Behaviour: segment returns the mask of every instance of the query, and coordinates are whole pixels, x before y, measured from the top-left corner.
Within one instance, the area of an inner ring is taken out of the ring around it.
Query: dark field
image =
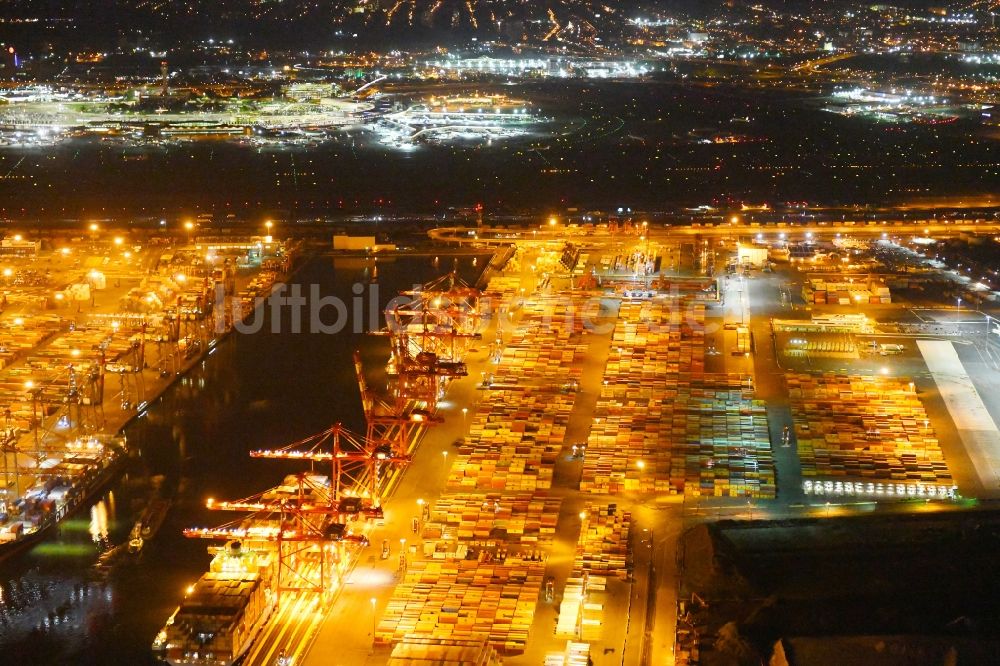
[[[924,659],[897,663],[942,663],[929,656],[957,645],[960,663],[996,663],[1000,653],[1000,587],[994,569],[996,548],[1000,545],[1000,515],[994,512],[960,516],[950,512],[946,515],[876,516],[841,519],[834,518],[768,523],[725,523],[694,528],[684,536],[683,553],[686,569],[681,585],[682,597],[690,600],[692,591],[708,603],[708,608],[692,609],[691,626],[699,628],[708,646],[724,638],[701,656],[705,664],[742,663],[740,652],[760,654],[766,661],[778,639],[802,639],[800,649],[822,651],[842,641],[864,651],[860,637],[887,636],[904,653],[924,655]]]
[[[980,136],[978,126],[967,120],[943,126],[873,124],[820,111],[807,98],[793,93],[664,82],[598,84],[572,81],[493,86],[432,86],[402,91],[405,96],[490,89],[528,100],[551,120],[544,135],[488,145],[423,146],[407,154],[381,146],[370,132],[354,129],[335,140],[307,147],[261,149],[217,141],[137,148],[82,138],[48,148],[0,150],[0,216],[62,218],[171,214],[196,211],[239,212],[278,209],[295,216],[347,213],[431,213],[481,202],[491,211],[535,211],[573,206],[608,209],[619,205],[656,211],[702,204],[807,202],[813,205],[894,204],[935,197],[969,197],[994,192],[1000,187],[1000,142]],[[741,143],[705,143],[699,141],[711,136],[738,137]]]

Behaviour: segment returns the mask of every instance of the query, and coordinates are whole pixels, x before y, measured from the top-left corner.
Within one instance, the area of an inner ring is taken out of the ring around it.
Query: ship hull
[[[148,540],[152,539],[160,529],[172,504],[165,500],[155,500],[142,519],[140,533],[143,539]]]
[[[81,507],[88,504],[117,477],[124,465],[126,460],[125,452],[121,451],[87,483],[84,491],[71,500],[62,508],[58,514],[53,514],[36,530],[6,542],[0,543],[0,563],[23,553],[38,543],[51,533],[53,529],[65,519],[76,513]]]
[[[264,629],[271,620],[271,616],[277,607],[273,602],[254,624],[251,635],[244,641],[239,650],[232,658],[205,660],[201,660],[185,658],[172,658],[161,655],[161,660],[170,666],[236,666],[242,662],[252,647],[260,637]]]

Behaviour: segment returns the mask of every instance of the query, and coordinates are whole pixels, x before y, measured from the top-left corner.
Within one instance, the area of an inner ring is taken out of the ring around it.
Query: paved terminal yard
[[[703,618],[694,594],[708,600],[711,571],[688,571],[690,543],[711,555],[710,534],[688,528],[729,519],[719,529],[747,554],[748,578],[783,594],[789,590],[755,575],[773,527],[792,540],[818,525],[832,534],[879,535],[863,521],[905,519],[899,540],[911,540],[923,517],[974,506],[964,498],[992,498],[996,492],[997,368],[983,317],[992,310],[928,302],[902,287],[889,303],[805,301],[812,265],[777,262],[762,269],[725,270],[734,244],[684,235],[652,241],[640,228],[596,239],[543,237],[519,242],[514,257],[486,288],[492,306],[481,336],[467,358],[469,375],[450,384],[440,411],[444,421],[428,429],[385,504],[385,517],[333,603],[326,608],[308,593],[287,596],[246,662],[272,665],[283,649],[305,664],[385,664],[441,654],[451,644],[487,664],[616,664],[685,663],[720,635],[724,614]],[[217,329],[204,307],[212,285],[223,283],[230,302],[266,293],[283,266],[249,247],[189,238],[162,245],[97,228],[40,245],[13,238],[0,265],[5,296],[0,324],[0,397],[17,442],[6,452],[7,469],[32,467],[37,450],[58,454],[60,429],[116,430],[209,347]],[[7,490],[21,493],[34,480],[7,473]],[[930,561],[915,553],[907,571],[928,575]],[[772,635],[755,624],[749,631],[759,648]],[[99,395],[89,370],[102,365],[105,371]],[[378,559],[382,540],[390,545],[390,558]]]
[[[599,241],[522,240],[512,261],[487,287],[493,309],[482,338],[468,358],[469,376],[451,383],[441,411],[445,421],[428,430],[386,505],[386,523],[374,530],[371,541],[391,543],[392,557],[381,561],[375,552],[361,561],[316,632],[304,663],[325,664],[334,650],[342,663],[383,664],[442,654],[448,643],[507,664],[603,664],[686,663],[702,647],[693,637],[685,598],[678,599],[678,539],[687,527],[720,519],[767,520],[803,517],[815,519],[967,508],[960,496],[990,496],[990,488],[976,482],[969,456],[912,336],[941,341],[963,351],[978,344],[972,331],[923,329],[907,303],[815,307],[798,294],[805,272],[794,265],[728,273],[721,269],[733,247],[683,238],[652,243],[639,230]]]

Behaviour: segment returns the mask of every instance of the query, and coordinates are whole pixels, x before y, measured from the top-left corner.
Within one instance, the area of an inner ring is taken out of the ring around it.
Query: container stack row
[[[934,431],[912,383],[904,378],[884,376],[860,376],[829,374],[787,374],[786,379],[795,422],[797,447],[804,477],[816,479],[913,482],[950,485],[952,480]]]
[[[604,593],[606,582],[604,577],[585,574],[583,577],[569,577],[565,586],[554,633],[558,637],[573,637],[585,642],[596,642],[600,640],[604,624],[604,605],[594,600],[595,593]]]
[[[581,522],[581,530],[577,545],[572,575],[577,578],[585,573],[603,576],[615,576],[624,580],[628,575],[628,557],[631,516],[629,512],[619,511],[612,504],[590,504],[584,513]]]
[[[573,402],[572,396],[541,390],[514,389],[510,390],[490,390],[473,417],[467,442],[461,448],[449,473],[449,487],[455,489],[503,490],[510,491],[533,491],[550,488],[555,460],[561,447]]]
[[[567,641],[566,650],[553,653],[548,653],[545,657],[544,666],[589,666],[592,662],[590,658],[590,646],[588,643],[572,641]]]
[[[773,498],[776,494],[774,462],[770,445],[765,402],[750,398],[745,386],[735,389],[720,378],[720,384],[728,384],[730,388],[692,388],[680,390],[676,409],[671,422],[672,442],[670,481],[672,487],[682,487],[687,495],[696,496]]]
[[[681,298],[621,304],[601,393],[598,399],[581,479],[581,489],[596,493],[685,493],[689,495],[775,497],[775,477],[764,404],[751,398],[748,379],[734,374],[707,374],[704,370],[704,303]]]
[[[449,474],[449,488],[507,491],[534,491],[550,488],[555,460],[562,446],[574,398],[573,392],[566,389],[567,383],[579,376],[581,360],[586,346],[582,341],[582,326],[577,318],[568,317],[559,311],[565,300],[538,295],[524,301],[517,324],[504,348],[493,376],[493,388],[482,390],[482,398],[471,419],[468,442],[459,452]]]
[[[416,636],[408,636],[401,642],[395,645],[387,666],[501,666],[502,662],[495,649],[484,639],[438,639]]]
[[[810,277],[805,283],[802,290],[803,299],[808,303],[850,305],[877,304],[888,304],[892,302],[889,286],[879,280],[862,277],[857,281],[852,280],[848,282],[828,281],[821,277]]]
[[[50,315],[8,317],[0,320],[0,370],[5,368],[18,359],[23,354],[30,351],[47,340],[65,326],[62,318]]]
[[[582,337],[583,321],[567,299],[543,295],[524,300],[520,310],[520,319],[507,340],[499,366],[494,376],[496,382],[512,382],[521,385],[527,384],[560,386],[579,375],[579,363],[582,359],[587,347]]]
[[[68,323],[54,315],[6,317],[0,323],[0,407],[9,410],[9,424],[29,430],[34,417],[42,418],[53,410],[55,394],[62,398],[70,392],[70,383],[75,383],[84,405],[97,404],[102,398],[89,378],[97,373],[100,361],[107,362],[109,371],[117,361],[129,356],[130,366],[138,364],[139,357],[130,353],[139,340],[138,333],[127,327],[81,327],[66,331]],[[32,404],[28,387],[43,389],[47,398]]]
[[[518,653],[524,651],[543,580],[544,563],[510,558],[503,562],[484,563],[478,560],[449,558],[444,560],[416,560],[409,565],[403,580],[397,587],[376,629],[376,642],[381,644],[398,643],[411,634],[446,640],[486,638],[492,646],[506,653]]]
[[[449,642],[484,639],[497,651],[507,654],[524,652],[542,587],[546,555],[554,536],[562,500],[545,492],[550,487],[556,458],[563,445],[575,393],[565,385],[578,371],[584,348],[578,326],[559,314],[558,301],[543,295],[521,299],[517,282],[494,278],[490,287],[509,303],[511,298],[518,300],[518,320],[513,330],[503,330],[505,344],[492,377],[492,388],[480,388],[480,401],[468,416],[469,432],[452,463],[446,490],[429,510],[421,526],[422,556],[409,563],[377,628],[376,640],[381,643],[397,643],[417,638]]]
[[[555,386],[565,383],[570,380],[579,378],[579,369],[571,366],[581,359],[586,345],[570,343],[567,339],[554,340],[552,344],[539,344],[539,340],[521,337],[508,344],[503,356],[511,366],[515,366],[518,370],[516,380],[522,385],[527,382],[547,383]],[[494,383],[501,383],[514,377],[494,373]]]
[[[462,493],[449,493],[442,496],[431,509],[429,520],[422,526],[421,535],[425,540],[442,540],[448,542],[466,542],[471,546],[484,548],[502,546],[511,551],[517,548],[530,550],[551,545],[562,499],[542,493],[484,494]]]

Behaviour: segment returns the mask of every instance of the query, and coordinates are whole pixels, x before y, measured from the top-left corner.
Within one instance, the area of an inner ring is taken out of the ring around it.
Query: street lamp
[[[468,408],[464,407],[463,407],[461,411],[462,411],[463,419],[463,426],[467,426],[467,418]]]
[[[370,598],[370,602],[372,609],[372,627],[373,645],[374,645],[376,629],[376,609],[377,599],[374,597]]]
[[[5,487],[3,493],[3,502],[4,510],[8,511],[9,485],[9,477],[8,454],[13,452],[14,456],[14,498],[20,497],[20,482],[17,455],[19,451],[16,445],[16,430],[8,426],[2,433],[2,442],[0,442],[0,452],[3,456],[3,470]]]
[[[638,460],[636,463],[636,467],[638,468],[640,472],[644,470],[646,463],[642,460]]]
[[[42,458],[40,446],[39,432],[40,426],[39,420],[37,414],[37,406],[39,395],[41,388],[36,386],[34,382],[30,379],[25,381],[24,386],[26,390],[31,397],[32,403],[32,421],[34,436],[34,442],[38,464],[40,464]]]
[[[184,223],[184,227],[187,233],[187,239],[189,245],[191,242],[191,235],[194,228],[194,223],[189,220]]]
[[[961,334],[961,309],[962,299],[960,296],[957,300],[957,304],[956,325],[957,325],[959,334]]]

